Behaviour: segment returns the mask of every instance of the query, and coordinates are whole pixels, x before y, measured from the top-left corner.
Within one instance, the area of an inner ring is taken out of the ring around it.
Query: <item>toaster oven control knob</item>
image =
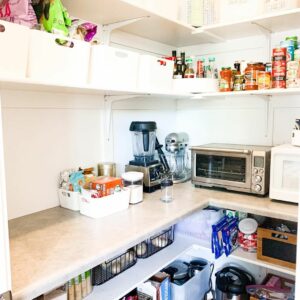
[[[262,187],[261,186],[257,184],[257,186],[256,184],[254,188],[256,192],[260,192],[262,189]]]
[[[254,168],[253,173],[256,174],[258,173],[258,169],[256,168]]]
[[[262,181],[262,177],[258,175],[256,175],[255,178],[255,182],[258,183]]]

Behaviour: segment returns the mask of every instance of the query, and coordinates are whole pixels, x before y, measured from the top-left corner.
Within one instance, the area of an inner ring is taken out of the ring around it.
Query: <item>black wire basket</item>
[[[135,252],[133,248],[131,248],[124,253],[110,260],[103,263],[92,269],[92,284],[95,285],[100,285],[118,275],[131,267],[136,264],[137,260],[137,258]]]
[[[173,226],[169,228],[160,233],[155,235],[144,241],[135,246],[134,249],[137,257],[140,258],[146,258],[158,252],[173,243],[174,239],[174,230]]]

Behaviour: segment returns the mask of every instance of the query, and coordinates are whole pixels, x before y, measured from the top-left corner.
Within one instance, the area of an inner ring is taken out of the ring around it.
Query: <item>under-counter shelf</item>
[[[131,206],[128,210],[100,219],[92,219],[81,215],[77,212],[70,211],[59,207],[43,211],[9,221],[11,262],[12,270],[12,286],[13,296],[15,300],[23,299],[27,300],[38,296],[60,285],[81,273],[95,266],[142,241],[163,229],[167,228],[187,216],[210,205],[293,221],[297,221],[297,205],[273,202],[268,198],[257,197],[250,195],[195,188],[188,182],[174,186],[174,201],[167,204],[160,201],[160,191],[144,195],[144,201],[137,205]],[[165,255],[176,243],[176,237],[175,243],[155,255]],[[31,270],[25,273],[24,270]]]

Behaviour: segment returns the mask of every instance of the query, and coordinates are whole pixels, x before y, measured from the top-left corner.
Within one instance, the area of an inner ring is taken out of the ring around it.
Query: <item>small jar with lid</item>
[[[234,79],[234,83],[233,90],[236,91],[243,91],[244,89],[244,75],[236,74],[238,75],[235,75]]]
[[[220,72],[220,83],[219,88],[220,92],[225,92],[232,91],[232,72],[231,67],[222,67],[222,69]]]
[[[130,199],[129,203],[131,204],[135,204],[139,203],[143,201],[143,178],[144,174],[141,172],[135,172],[131,171],[133,172],[127,172],[123,173],[121,177],[122,177],[124,183],[124,187],[126,187],[130,189]]]
[[[256,62],[254,63],[249,63],[248,62],[247,67],[245,70],[245,90],[258,90],[258,72],[261,71],[265,71],[265,67],[263,63],[261,62]]]
[[[165,177],[165,178],[161,180],[161,198],[160,196],[161,201],[165,202],[169,202],[173,201],[173,181],[171,177]]]
[[[239,222],[238,229],[239,227],[238,240],[239,244],[241,248],[245,251],[254,253],[257,252],[257,230],[258,224],[256,220],[251,218],[245,218]]]

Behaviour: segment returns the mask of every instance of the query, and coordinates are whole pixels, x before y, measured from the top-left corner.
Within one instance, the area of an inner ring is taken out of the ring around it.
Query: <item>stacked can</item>
[[[287,63],[287,83],[286,81],[287,88],[299,88],[300,86],[300,64],[298,59],[298,61],[294,60],[296,61],[291,61]]]
[[[272,54],[272,88],[286,88],[286,75],[287,55],[287,48],[283,47],[278,47],[273,49]]]

